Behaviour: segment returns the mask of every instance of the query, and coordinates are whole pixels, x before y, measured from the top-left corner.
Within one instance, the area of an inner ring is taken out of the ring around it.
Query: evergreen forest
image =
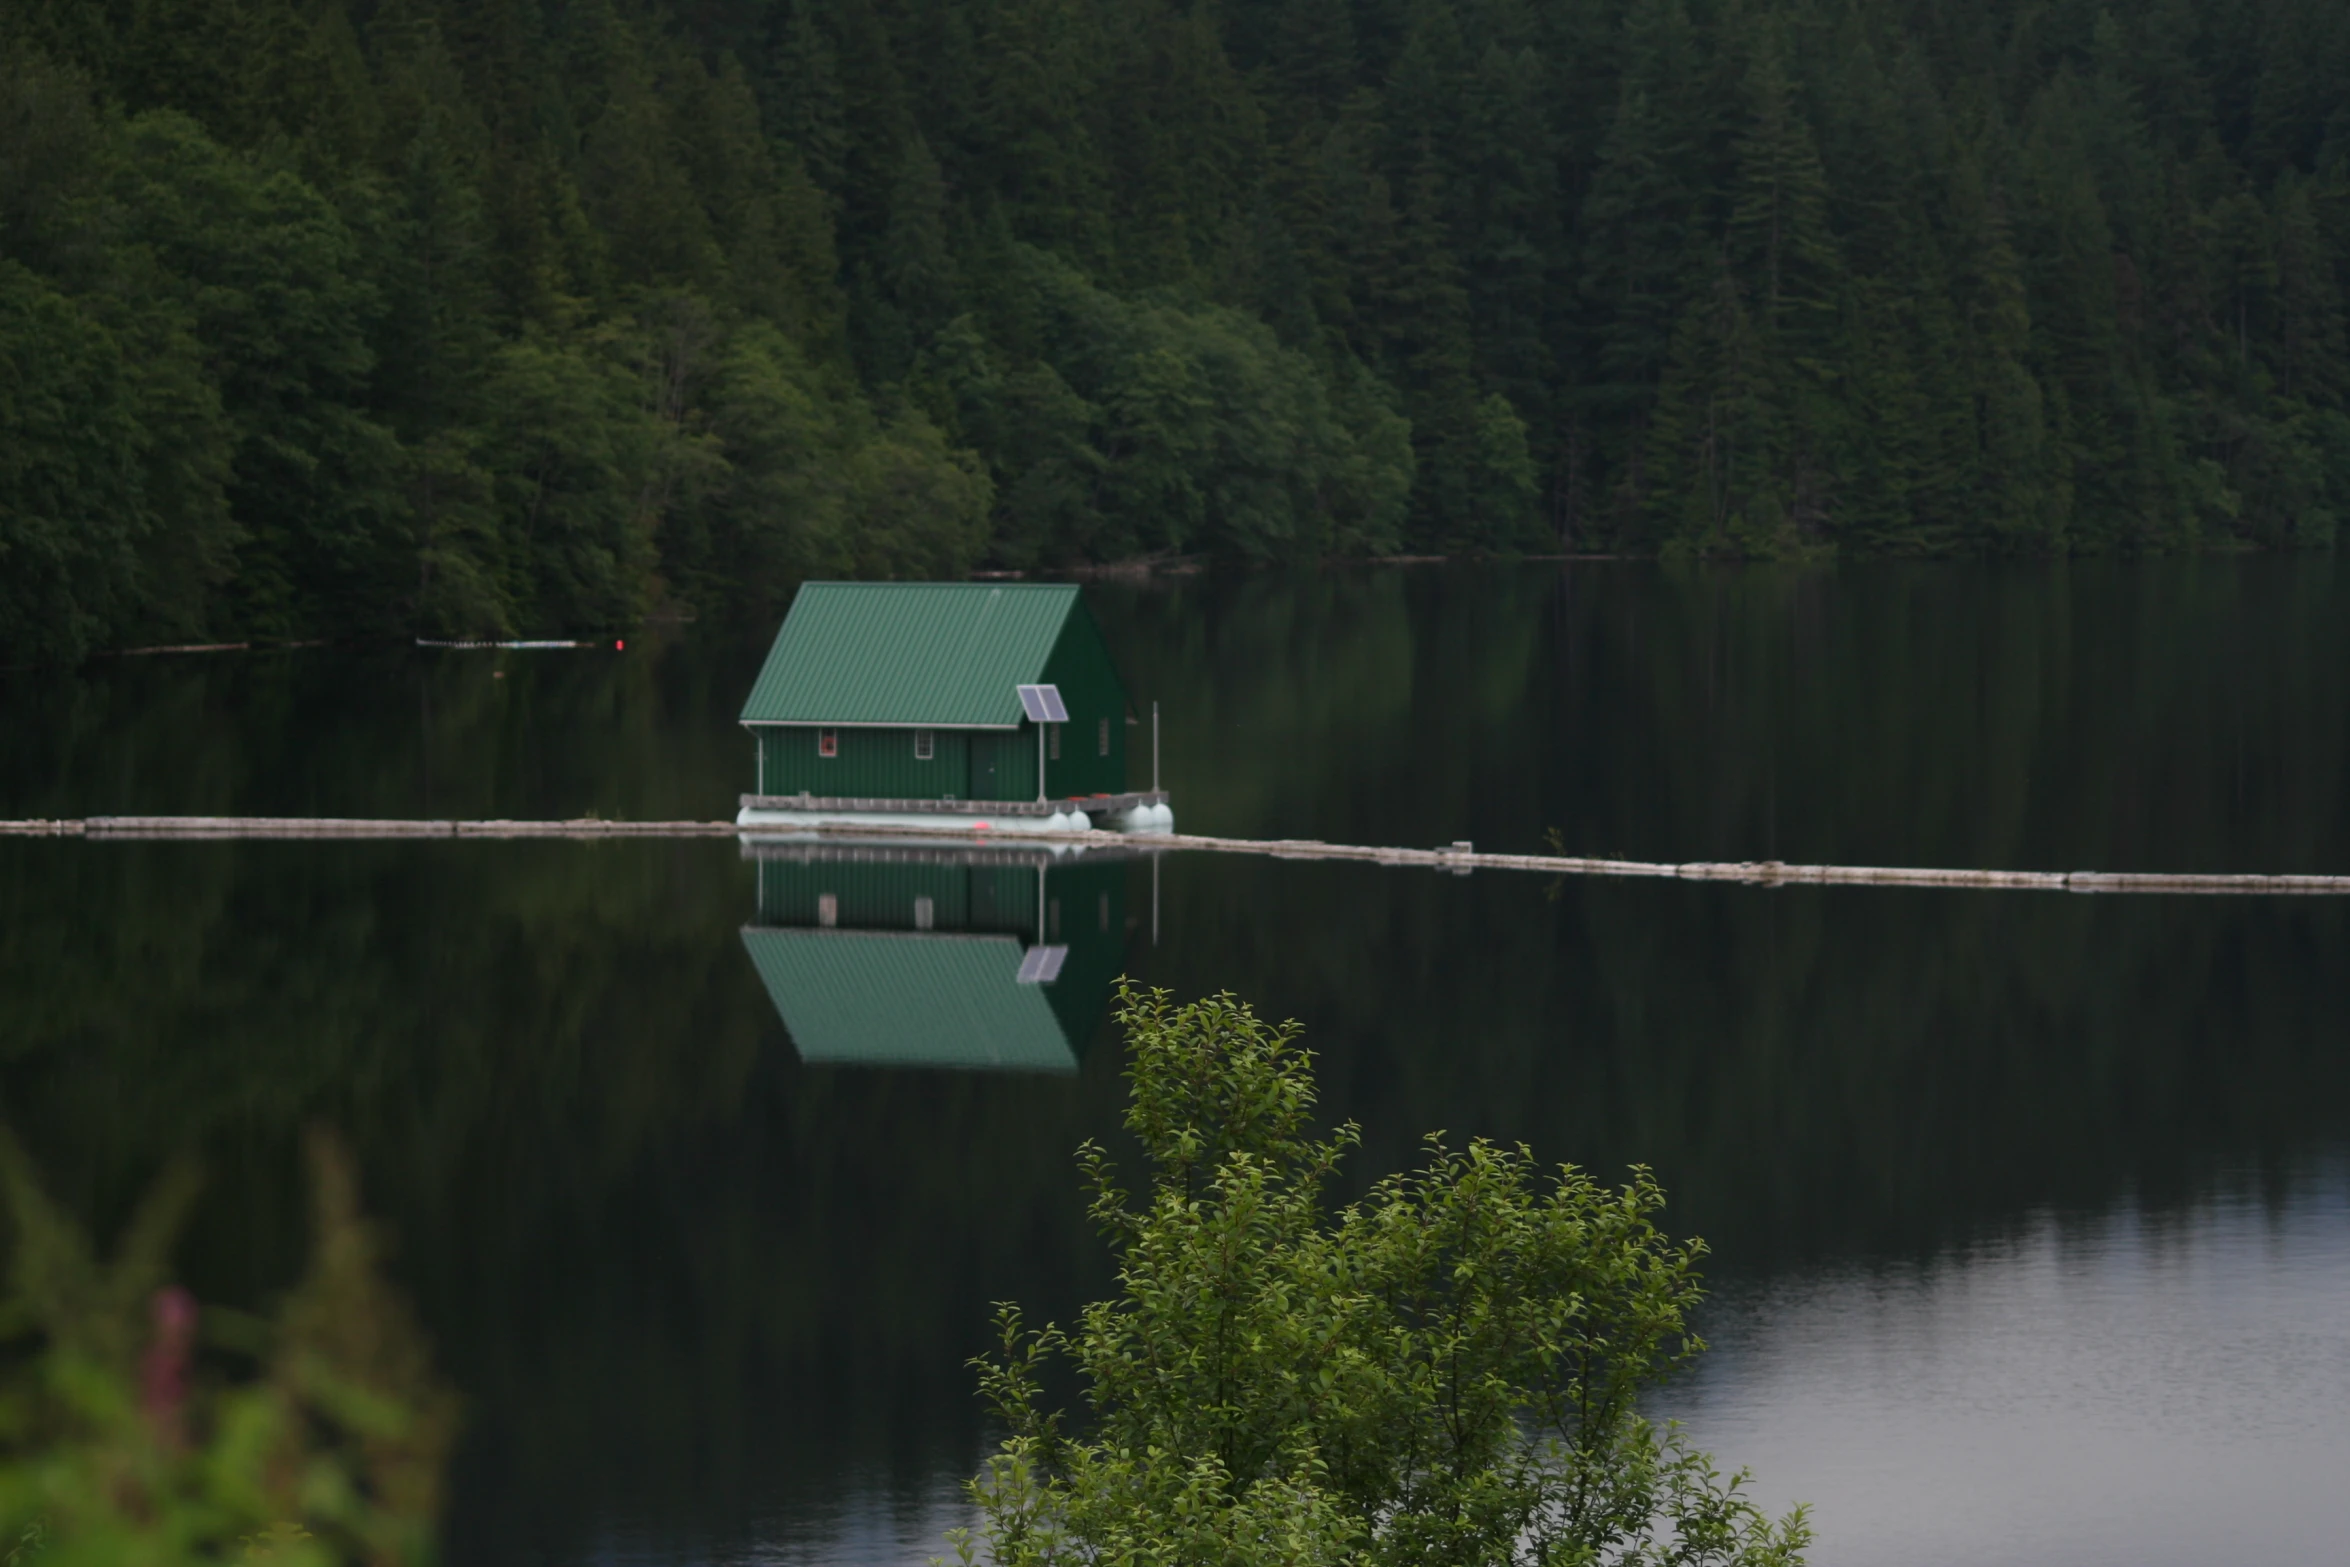
[[[210,639],[601,631],[665,617],[771,614],[808,575],[950,575],[1182,555],[1257,562],[1400,553],[1646,552],[1745,557],[2321,546],[2350,504],[2350,6],[2319,0],[927,0],[0,0],[0,662],[52,661],[131,644]]]

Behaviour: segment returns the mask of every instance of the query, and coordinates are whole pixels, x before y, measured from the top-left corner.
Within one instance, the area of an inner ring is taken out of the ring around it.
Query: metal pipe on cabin
[[[1046,801],[1045,754],[1045,725],[1041,721],[1036,724],[1038,739],[1038,792],[1037,803],[1042,804]]]

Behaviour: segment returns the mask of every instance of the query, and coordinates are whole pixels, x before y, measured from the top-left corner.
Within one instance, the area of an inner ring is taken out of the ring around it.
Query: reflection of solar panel
[[[1024,955],[1015,982],[1026,984],[1050,984],[1057,980],[1068,955],[1068,948],[1063,945],[1043,945],[1030,948]]]
[[[1069,716],[1056,684],[1020,685],[1016,688],[1026,716],[1033,722],[1067,722]]]

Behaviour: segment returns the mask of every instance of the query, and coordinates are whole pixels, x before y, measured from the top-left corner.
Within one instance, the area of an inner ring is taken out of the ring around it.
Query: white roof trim
[[[926,721],[887,722],[820,720],[757,720],[739,719],[738,724],[745,728],[768,727],[824,728],[834,729],[861,728],[898,730],[927,729],[945,731],[989,731],[1014,732],[1022,727],[1020,723],[988,725]]]

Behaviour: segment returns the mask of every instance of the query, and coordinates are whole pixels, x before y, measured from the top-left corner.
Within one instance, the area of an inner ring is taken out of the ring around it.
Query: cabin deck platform
[[[745,833],[800,833],[845,829],[883,832],[931,829],[982,831],[1015,835],[1052,834],[1102,829],[1123,834],[1163,835],[1172,831],[1174,820],[1167,792],[1156,790],[1057,798],[1035,801],[982,801],[885,797],[843,797],[743,795],[735,825]]]
[[[1171,795],[1165,790],[1146,791],[1017,801],[900,798],[888,797],[828,797],[809,794],[777,795],[742,794],[739,803],[743,810],[805,813],[910,815],[914,816],[1043,817],[1081,812],[1091,817],[1121,813],[1142,807],[1170,805]]]

